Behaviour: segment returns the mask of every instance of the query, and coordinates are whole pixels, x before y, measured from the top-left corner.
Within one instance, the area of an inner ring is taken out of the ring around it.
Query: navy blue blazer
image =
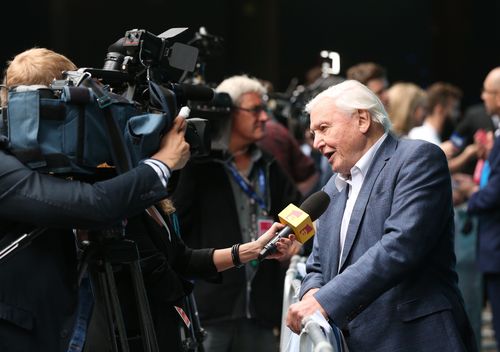
[[[141,165],[129,172],[113,179],[92,185],[39,174],[27,168],[16,159],[0,150],[0,249],[7,245],[5,236],[12,233],[23,233],[37,227],[51,227],[48,231],[36,239],[32,244],[0,263],[0,351],[47,352],[65,351],[72,326],[72,319],[78,297],[75,244],[71,228],[91,228],[105,225],[141,211],[146,207],[165,197],[167,193],[155,171],[147,165]]]
[[[478,215],[478,262],[480,270],[486,273],[500,273],[500,138],[497,137],[492,150],[488,159],[490,166],[490,174],[488,180],[487,185],[471,196],[468,202],[468,213]]]
[[[314,295],[335,325],[344,329],[348,346],[352,352],[365,351],[447,351],[451,352],[475,350],[474,338],[464,310],[462,298],[457,286],[457,275],[454,269],[456,259],[453,245],[454,227],[450,177],[445,156],[439,148],[427,142],[413,140],[398,140],[389,135],[378,150],[368,171],[354,207],[348,227],[343,254],[339,268],[339,236],[343,209],[333,176],[324,188],[331,198],[329,209],[318,219],[313,251],[307,262],[307,274],[302,285],[301,296],[311,288],[321,288]]]

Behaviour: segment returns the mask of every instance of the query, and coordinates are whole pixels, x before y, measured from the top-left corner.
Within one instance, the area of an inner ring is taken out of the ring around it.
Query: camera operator
[[[71,228],[95,228],[118,222],[126,216],[139,213],[146,207],[166,197],[167,193],[166,187],[171,171],[182,167],[189,158],[189,147],[183,137],[185,127],[182,119],[177,119],[173,129],[165,136],[160,150],[153,157],[157,160],[149,159],[131,171],[113,179],[92,185],[39,174],[25,166],[5,150],[0,150],[0,217],[2,225],[0,232],[0,244],[1,248],[20,235],[29,232],[37,227],[49,227],[47,231],[30,245],[0,263],[0,351],[61,351],[66,349],[78,296],[75,243]],[[50,80],[58,77],[64,69],[71,68],[70,61],[60,55],[45,49],[34,49],[18,56],[11,62],[6,72],[6,82],[8,87],[22,82],[13,82],[24,74],[25,83],[48,84],[37,80],[42,74]],[[161,169],[165,173],[158,176]]]
[[[127,216],[126,236],[136,241],[139,247],[149,300],[154,310],[154,320],[161,350],[169,349],[180,350],[179,317],[173,305],[190,291],[190,285],[182,275],[215,276],[217,272],[232,267],[236,261],[244,263],[256,258],[261,249],[282,226],[276,223],[259,241],[241,245],[239,251],[231,253],[231,248],[216,250],[211,249],[191,250],[180,241],[168,215],[162,214],[167,227],[140,211],[167,196],[166,186],[172,171],[183,167],[189,157],[189,147],[184,138],[187,123],[181,118],[176,118],[171,129],[162,140],[159,151],[132,171],[107,181],[90,184],[41,175],[25,167],[15,158],[1,150],[0,185],[0,217],[4,226],[0,239],[0,246],[9,234],[23,233],[37,226],[51,227],[49,231],[7,261],[1,263],[0,278],[4,284],[0,289],[0,350],[5,351],[49,351],[66,350],[70,339],[78,303],[77,264],[74,239],[69,228],[94,228],[116,223]],[[75,70],[74,64],[63,56],[47,49],[31,49],[16,56],[7,69],[5,76],[6,86],[38,84],[46,86],[54,79],[60,79],[62,70]],[[91,334],[85,349],[93,351],[107,350],[106,342],[100,346],[99,335]],[[126,279],[117,281],[121,291],[131,291]],[[280,251],[284,251],[291,245],[288,239],[279,244]],[[126,318],[127,330],[133,330],[135,321]],[[124,309],[125,316],[132,315],[131,310]],[[126,309],[127,302],[121,302]]]

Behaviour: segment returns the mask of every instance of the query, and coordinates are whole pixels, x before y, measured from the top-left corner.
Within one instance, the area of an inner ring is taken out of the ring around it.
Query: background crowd
[[[138,175],[150,179],[158,195],[152,198],[150,189],[130,175],[114,186],[112,181],[96,187],[117,187],[134,190],[134,209],[125,208],[126,200],[114,199],[114,204],[104,204],[101,216],[112,208],[120,208],[110,217],[91,219],[100,224],[129,217],[126,237],[137,242],[143,260],[141,264],[160,346],[170,346],[173,336],[161,332],[183,323],[178,312],[169,309],[174,306],[186,309],[183,297],[192,293],[197,303],[202,326],[208,334],[204,342],[206,351],[276,351],[279,337],[283,281],[290,257],[295,254],[307,256],[312,252],[312,240],[302,246],[296,242],[274,259],[258,262],[253,253],[240,252],[241,260],[234,257],[235,243],[261,243],[280,211],[290,203],[298,204],[309,195],[323,188],[333,173],[326,157],[315,148],[309,115],[304,112],[305,104],[329,86],[348,80],[360,81],[380,99],[392,124],[390,134],[399,138],[425,140],[439,147],[446,157],[451,180],[455,221],[454,238],[460,289],[465,301],[465,307],[478,343],[481,344],[481,315],[487,304],[493,315],[493,326],[500,345],[500,195],[499,175],[500,169],[500,68],[492,57],[474,60],[484,64],[478,74],[469,71],[460,79],[434,80],[426,69],[418,69],[417,64],[427,62],[420,53],[406,58],[418,74],[401,74],[401,67],[388,60],[383,65],[365,59],[373,56],[360,54],[345,57],[352,64],[333,76],[324,65],[310,65],[301,82],[292,81],[284,94],[275,88],[290,80],[283,75],[297,69],[290,64],[278,74],[272,70],[275,65],[288,65],[274,49],[262,65],[269,69],[253,72],[250,55],[230,37],[231,48],[241,53],[222,60],[231,63],[225,73],[218,62],[209,62],[203,82],[230,96],[233,105],[225,126],[222,147],[213,150],[208,160],[177,160],[170,166],[168,157],[155,155],[167,166],[168,193],[155,178],[157,173],[165,172],[161,165],[150,165],[156,173],[141,165]],[[51,238],[52,248],[40,243],[9,266],[15,267],[24,259],[36,268],[40,255],[58,251],[53,260],[36,269],[59,273],[39,291],[54,290],[59,292],[42,311],[38,309],[43,296],[28,300],[30,306],[37,307],[35,315],[57,318],[57,323],[38,333],[46,336],[37,342],[22,338],[36,329],[33,316],[23,311],[23,298],[17,296],[17,291],[30,291],[30,285],[20,284],[17,275],[39,276],[24,270],[7,272],[0,267],[1,278],[21,285],[0,289],[0,348],[21,339],[28,350],[41,341],[48,350],[65,350],[66,344],[75,342],[75,312],[81,313],[82,290],[77,287],[76,266],[79,255],[72,236],[57,245],[60,228]],[[68,230],[76,227],[84,229],[96,225],[89,223],[92,214],[79,214],[81,207],[90,209],[97,201],[86,199],[90,204],[83,203],[66,214],[53,213],[35,224],[46,226],[60,216],[69,216],[59,226]],[[86,349],[90,351],[108,350],[109,336],[103,336],[104,325],[97,308],[88,325]],[[75,62],[95,61],[93,57],[77,48],[52,25],[50,30],[61,52],[78,58]],[[31,81],[24,71],[16,73],[11,63],[11,73],[3,75],[7,88],[23,84],[49,85],[57,75],[51,72],[40,82]],[[132,298],[126,293],[124,306],[128,332],[137,336],[136,313],[127,311],[127,305],[133,305]],[[230,7],[245,21],[251,22],[252,15],[261,4],[239,9]],[[140,208],[156,203],[162,222],[146,213],[140,214]],[[62,60],[55,72],[77,68],[69,59],[58,57]],[[2,203],[2,219],[12,217],[13,210],[5,208],[11,203]],[[16,182],[12,181],[0,193],[0,201],[4,200]],[[16,228],[25,220],[17,214],[7,230]],[[481,91],[473,94],[470,82],[483,82]],[[121,291],[128,291],[130,279],[121,277]],[[166,234],[181,238],[173,244],[161,239]],[[46,13],[57,18],[56,0]],[[446,73],[438,77],[454,77],[454,70],[446,67]],[[288,8],[289,13],[300,12],[300,4]],[[22,47],[1,61],[6,61],[26,48]],[[79,9],[78,5],[59,4],[66,9]],[[6,90],[2,90],[2,103],[7,104]],[[275,1],[266,6],[275,10],[279,7]],[[82,190],[94,195],[95,189],[87,190],[85,183]],[[217,57],[217,48],[213,47],[212,59]],[[249,38],[248,50],[256,44]],[[212,79],[211,68],[220,78]],[[401,81],[390,77],[415,78]],[[465,58],[456,56],[457,61],[462,64]],[[141,344],[136,337],[131,346]],[[16,171],[23,166],[15,164]]]

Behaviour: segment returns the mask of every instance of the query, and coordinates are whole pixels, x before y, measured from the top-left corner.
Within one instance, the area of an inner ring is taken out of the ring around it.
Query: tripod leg
[[[108,261],[104,261],[105,277],[107,289],[106,296],[108,296],[106,300],[106,304],[108,307],[112,307],[112,311],[118,332],[119,337],[121,346],[121,352],[129,352],[130,350],[127,339],[125,325],[121,309],[112,267]],[[115,336],[113,331],[113,336]]]
[[[145,352],[157,352],[159,351],[152,317],[141,271],[139,262],[136,260],[130,263],[130,271],[136,298],[137,301],[138,313],[141,325],[141,333],[144,349]]]
[[[118,348],[116,338],[114,326],[114,318],[113,312],[111,308],[111,299],[109,295],[109,291],[108,287],[105,273],[99,272],[97,275],[97,281],[93,282],[97,282],[99,286],[97,290],[101,296],[101,300],[96,296],[97,302],[101,301],[101,306],[103,306],[105,311],[106,321],[106,325],[108,329],[109,339],[113,352],[118,352]],[[94,309],[98,308],[97,304]]]
[[[203,342],[206,336],[206,332],[201,326],[199,316],[195,299],[193,292],[187,296],[187,301],[191,318],[192,323],[194,332],[194,335],[196,339],[197,349],[198,352],[204,352]]]

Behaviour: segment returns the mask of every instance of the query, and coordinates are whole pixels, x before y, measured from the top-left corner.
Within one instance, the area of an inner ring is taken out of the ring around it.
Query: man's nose
[[[266,110],[262,110],[259,115],[259,120],[263,122],[265,122],[269,120],[269,116],[267,111]]]
[[[313,146],[314,148],[319,150],[324,144],[324,141],[321,135],[315,133],[313,141]]]

